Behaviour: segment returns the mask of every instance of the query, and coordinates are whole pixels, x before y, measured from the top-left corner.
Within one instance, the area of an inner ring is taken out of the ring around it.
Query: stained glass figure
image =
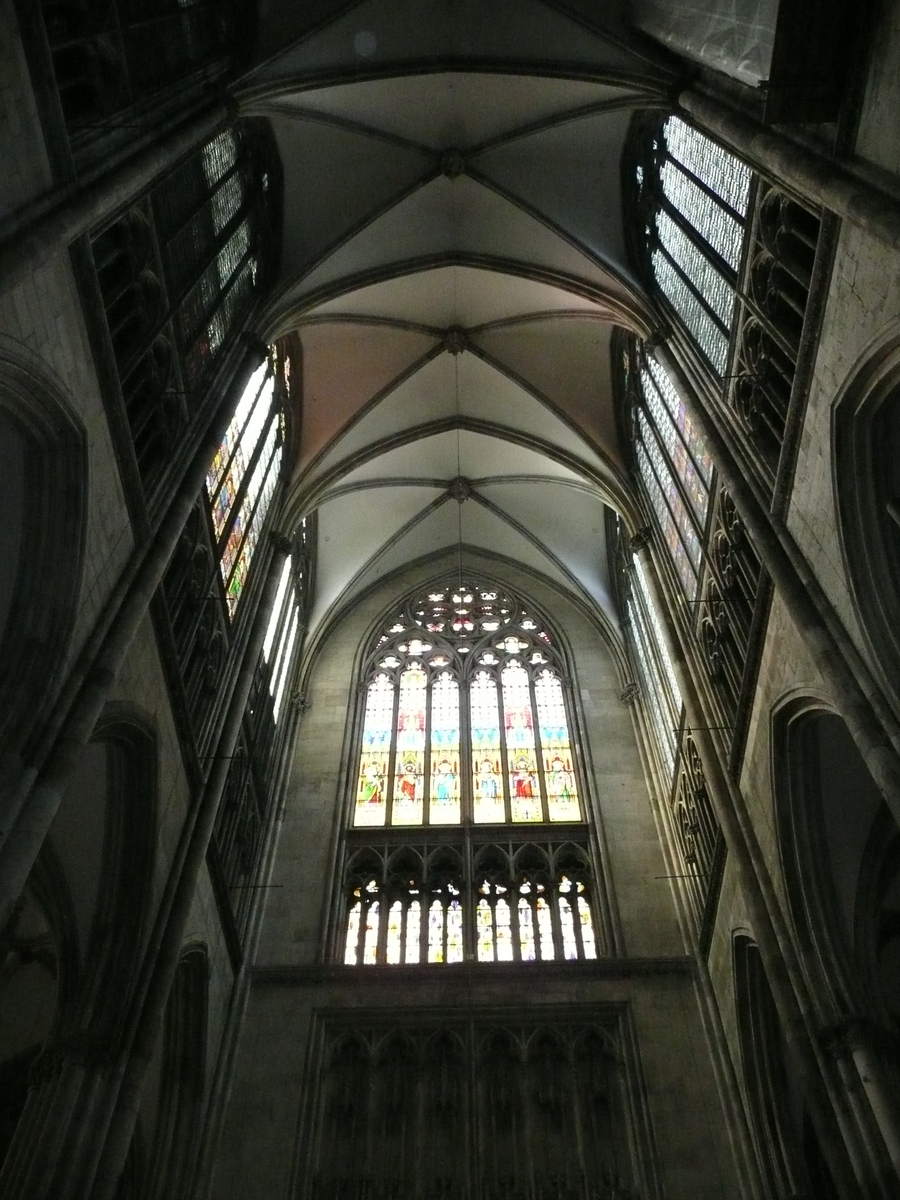
[[[478,961],[494,961],[494,947],[493,920],[491,907],[487,899],[482,897],[478,902],[476,913],[476,931],[477,953]]]
[[[429,821],[433,824],[458,824],[460,820],[460,721],[459,684],[449,672],[442,672],[433,683],[431,691],[431,772],[429,802]]]
[[[415,899],[410,904],[407,910],[407,918],[405,948],[405,963],[418,963],[420,959],[421,907],[419,899]]]
[[[344,961],[346,965],[357,965],[361,910],[361,903],[358,899],[351,906],[348,919],[347,937],[346,939]]]
[[[463,911],[459,899],[452,899],[446,913],[446,940],[447,944],[446,959],[447,963],[457,963],[463,961]]]
[[[502,670],[501,674],[512,821],[517,822],[540,821],[542,817],[540,791],[535,747],[534,726],[528,673],[520,663],[513,661]]]
[[[435,899],[430,906],[428,920],[428,963],[440,963],[444,961],[444,909],[440,900]]]
[[[559,915],[563,946],[563,957],[570,960],[578,959],[578,945],[575,932],[575,925],[569,893],[573,890],[570,881],[563,877],[558,888],[562,894],[559,899]]]
[[[540,672],[535,682],[534,688],[547,794],[548,815],[551,821],[578,821],[580,814],[563,694],[560,680],[551,670],[545,669]]]
[[[597,955],[591,910],[587,900],[583,894],[584,885],[580,883],[576,886],[578,893],[577,900],[577,906],[579,918],[581,939],[583,955],[586,959],[596,959]]]
[[[505,807],[501,768],[500,727],[498,694],[496,680],[486,671],[478,671],[470,686],[470,710],[473,792],[473,815],[476,823],[504,822],[505,818]]]
[[[510,905],[506,899],[497,899],[494,909],[496,961],[513,961],[513,942],[510,915]]]
[[[399,899],[391,905],[388,914],[386,952],[386,961],[390,964],[397,964],[401,962],[402,909]]]
[[[545,961],[552,960],[555,956],[552,916],[549,904],[545,896],[539,895],[536,904],[537,923],[538,927],[541,959]]]
[[[424,779],[426,700],[427,677],[421,665],[413,662],[401,675],[397,721],[395,769],[392,815],[392,825],[422,824],[424,808]]]
[[[535,934],[532,910],[527,893],[531,892],[531,886],[527,882],[520,887],[520,896],[518,904],[519,954],[522,961],[535,961],[536,955]]]
[[[387,778],[389,763],[394,704],[394,685],[387,675],[377,675],[369,685],[364,723],[360,769],[358,779],[354,823],[358,826],[384,825],[386,817]]]
[[[379,926],[379,904],[376,899],[368,907],[366,911],[366,917],[365,936],[363,952],[363,964],[372,965],[376,962]],[[368,887],[375,887],[371,883]]]

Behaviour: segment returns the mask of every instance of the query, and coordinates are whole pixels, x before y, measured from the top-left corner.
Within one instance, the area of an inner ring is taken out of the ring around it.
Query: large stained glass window
[[[687,599],[692,601],[696,597],[706,531],[712,473],[712,463],[705,446],[669,379],[655,359],[641,348],[635,348],[629,367],[634,417],[634,442],[637,467],[649,503],[676,574]]]
[[[491,587],[468,585],[435,589],[416,600],[383,630],[371,661],[357,778],[353,824],[405,826],[456,824],[465,819],[478,824],[565,822],[582,820],[560,659],[550,633],[519,602]]]
[[[395,612],[378,633],[364,669],[364,697],[348,839],[345,921],[339,955],[348,965],[524,961],[597,957],[601,940],[594,916],[590,861],[564,665],[555,637],[541,618],[508,592],[476,581],[434,586]],[[394,841],[416,834],[403,851],[380,851],[372,841],[379,830]],[[519,845],[500,849],[506,830],[515,830]],[[542,829],[554,843],[530,844]]]
[[[282,438],[276,394],[278,390],[274,353],[252,376],[242,395],[233,418],[207,473],[207,490],[229,616],[234,617],[245,586],[251,561],[278,482],[282,452]]]
[[[637,175],[646,222],[650,263],[658,287],[714,371],[720,376],[725,372],[752,175],[747,165],[698,131],[672,115],[656,130],[651,149],[652,167],[639,166]]]

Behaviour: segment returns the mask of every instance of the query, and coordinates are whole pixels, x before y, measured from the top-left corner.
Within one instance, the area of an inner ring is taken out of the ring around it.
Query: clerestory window
[[[278,482],[282,455],[283,433],[280,409],[286,383],[285,364],[273,347],[268,359],[254,372],[242,395],[233,418],[207,473],[207,490],[221,573],[229,615],[233,618],[244,590],[251,561]]]
[[[752,173],[739,159],[678,118],[671,116],[651,131],[643,161],[636,166],[636,176],[644,218],[646,247],[654,282],[718,377],[725,373],[743,244]]]
[[[597,958],[602,941],[594,909],[593,868],[578,765],[571,732],[569,689],[557,640],[543,619],[506,590],[472,581],[430,588],[393,613],[376,634],[363,668],[360,742],[346,845],[342,936],[335,952],[346,965],[537,961]]]

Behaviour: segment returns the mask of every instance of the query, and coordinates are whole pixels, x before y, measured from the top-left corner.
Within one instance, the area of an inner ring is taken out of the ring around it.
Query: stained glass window
[[[346,936],[339,951],[347,965],[441,964],[466,961],[539,962],[564,958],[571,943],[578,958],[596,957],[600,941],[592,905],[590,853],[580,850],[575,869],[553,866],[554,851],[533,847],[523,860],[499,850],[504,828],[518,827],[518,846],[544,829],[543,837],[560,836],[570,855],[585,837],[580,768],[571,731],[565,665],[554,636],[540,616],[504,590],[478,582],[434,586],[393,611],[373,639],[363,669],[365,692],[348,841],[376,854],[368,829],[389,828],[392,847],[400,836],[413,839],[403,851],[392,850],[384,862],[403,862],[402,868],[385,865],[383,880],[370,892],[354,866],[348,883]],[[482,862],[472,842],[478,839],[491,860]],[[275,639],[267,640],[267,653],[274,654]]]
[[[250,564],[278,482],[282,454],[281,431],[274,402],[275,380],[270,362],[265,362],[254,372],[240,399],[234,416],[207,473],[207,490],[229,615],[233,617],[246,584]]]
[[[386,819],[387,805],[387,783],[394,712],[395,685],[386,674],[378,674],[368,686],[362,741],[362,749],[358,781],[354,823],[358,826],[383,825]]]
[[[657,285],[715,372],[721,376],[726,369],[737,278],[742,252],[752,172],[739,159],[676,117],[670,117],[657,129],[652,146],[653,172],[640,165],[635,173],[647,214],[650,262]]]
[[[704,444],[666,374],[653,357],[636,349],[634,370],[635,432],[635,454],[639,473],[673,566],[688,600],[695,598],[702,559],[702,548],[709,505],[712,463]]]
[[[582,820],[576,766],[570,738],[561,664],[550,633],[520,603],[493,588],[472,586],[431,590],[392,618],[381,632],[370,660],[383,704],[376,717],[372,687],[364,721],[354,824],[453,825],[466,820],[487,824]],[[390,689],[397,690],[397,714],[387,726]],[[468,737],[464,740],[461,722],[464,703],[468,710]],[[381,721],[376,752],[374,721]]]

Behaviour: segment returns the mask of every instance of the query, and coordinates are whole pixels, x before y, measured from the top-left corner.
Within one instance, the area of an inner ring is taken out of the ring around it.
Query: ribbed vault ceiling
[[[365,588],[413,561],[456,547],[462,561],[473,550],[504,557],[546,576],[614,627],[603,530],[607,507],[628,510],[629,494],[612,402],[612,332],[616,325],[645,333],[653,326],[648,303],[630,269],[625,250],[621,177],[623,146],[635,111],[663,105],[673,81],[628,31],[587,23],[576,5],[530,0],[368,0],[358,5],[314,3],[304,33],[251,74],[240,100],[245,113],[268,118],[283,160],[285,228],[279,281],[269,315],[269,337],[295,332],[302,347],[301,451],[290,490],[287,521],[318,512],[317,582],[310,623],[313,634]],[[291,19],[271,0],[260,41],[274,51],[277,24]]]

